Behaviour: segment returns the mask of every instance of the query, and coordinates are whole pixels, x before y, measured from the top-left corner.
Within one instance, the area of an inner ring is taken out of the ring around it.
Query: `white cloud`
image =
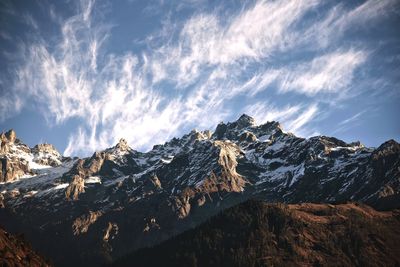
[[[358,118],[366,112],[367,111],[362,111],[360,112],[359,112],[352,116],[340,122],[338,125],[343,126],[343,125],[347,125],[347,124],[355,122]]]
[[[366,59],[366,53],[359,51],[354,51],[350,50],[345,52],[340,51],[328,54],[315,58],[311,62],[302,64],[296,67],[291,71],[286,74],[286,78],[282,83],[280,88],[281,92],[294,91],[308,95],[314,95],[320,92],[325,92],[330,93],[335,92],[339,92],[346,89],[351,84],[355,71]]]
[[[154,58],[154,63],[157,67],[164,66],[164,71],[182,88],[194,82],[203,69],[213,65],[225,66],[237,63],[243,64],[247,61],[259,61],[270,56],[275,51],[287,49],[295,44],[294,36],[289,28],[296,22],[309,10],[315,6],[316,1],[259,1],[254,5],[233,18],[220,17],[216,14],[200,14],[193,17],[185,23],[179,36],[178,44],[164,46],[160,48]]]
[[[208,14],[197,13],[184,22],[177,22],[167,19],[160,32],[147,36],[144,42],[148,48],[136,54],[105,54],[104,47],[111,36],[110,27],[94,20],[93,15],[97,4],[93,1],[82,1],[77,14],[61,22],[61,39],[53,48],[44,40],[31,44],[22,50],[25,60],[18,70],[14,86],[16,94],[11,94],[10,99],[21,92],[42,106],[44,115],[51,121],[61,123],[72,118],[78,118],[83,122],[71,136],[64,154],[87,154],[114,144],[123,136],[136,149],[149,149],[152,145],[162,142],[189,127],[210,128],[233,113],[239,113],[240,108],[232,107],[233,100],[240,102],[243,95],[257,103],[245,107],[244,111],[261,122],[268,120],[280,120],[288,131],[307,135],[311,132],[308,127],[320,112],[318,102],[300,102],[279,108],[265,101],[256,99],[261,91],[276,86],[282,92],[297,92],[311,97],[321,93],[340,94],[351,85],[354,73],[366,60],[367,52],[347,48],[316,50],[312,59],[299,62],[290,62],[285,66],[274,66],[270,64],[277,55],[290,52],[311,38],[310,30],[295,27],[307,12],[322,4],[320,0],[307,1],[259,1],[235,15],[221,15],[217,11]],[[350,25],[355,17],[371,13],[373,8],[369,6],[350,11],[341,7],[336,9],[337,15],[323,19],[311,27],[314,36],[331,30],[328,21],[340,19],[342,24]],[[0,114],[9,114],[13,102],[0,99]],[[17,109],[21,108],[24,99],[19,99]],[[256,74],[249,77],[249,70]]]
[[[11,94],[7,93],[2,93],[2,97],[0,99],[0,121],[3,121],[13,116],[19,112],[22,108],[23,104],[23,99],[20,98],[16,95]],[[0,86],[2,86],[2,83],[0,83]]]
[[[308,129],[304,129],[304,126],[308,123],[313,120],[318,113],[318,108],[317,104],[312,104],[303,111],[292,121],[288,124],[288,128],[290,132],[291,131],[300,135],[305,135],[302,133],[310,130]]]
[[[299,105],[287,106],[281,109],[279,109],[273,105],[269,103],[262,102],[258,102],[247,106],[243,109],[243,113],[249,114],[256,119],[257,124],[262,124],[271,121],[279,121],[283,123],[286,123],[292,118],[301,110],[301,106]]]
[[[316,43],[322,47],[327,47],[335,41],[343,36],[347,31],[351,30],[356,31],[363,27],[371,26],[371,23],[376,23],[376,21],[386,16],[400,7],[398,0],[382,0],[378,1],[372,0],[368,0],[352,9],[345,8],[342,2],[331,8],[327,12],[323,19],[313,24],[302,33],[303,37],[303,41],[314,47]]]
[[[278,108],[272,104],[263,102],[258,102],[251,105],[246,106],[242,111],[247,114],[251,114],[256,120],[259,124],[268,122],[269,121],[279,121],[282,125],[285,131],[288,131],[296,134],[300,136],[308,136],[312,135],[316,131],[313,129],[308,127],[308,124],[313,121],[320,111],[317,104],[306,105],[302,104],[289,105],[282,108]]]

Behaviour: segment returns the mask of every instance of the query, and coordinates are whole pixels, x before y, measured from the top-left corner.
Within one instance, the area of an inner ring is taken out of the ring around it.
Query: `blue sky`
[[[284,129],[304,137],[322,134],[337,137],[347,141],[359,140],[367,146],[377,146],[389,138],[400,140],[399,106],[400,94],[400,3],[394,0],[371,1],[327,1],[323,0],[285,1],[215,1],[195,0],[173,1],[160,0],[140,1],[13,1],[2,0],[0,4],[0,130],[14,128],[21,139],[31,146],[41,142],[53,143],[64,155],[89,155],[95,151],[114,145],[121,137],[125,138],[134,149],[144,151],[175,136],[180,136],[194,128],[199,130],[214,129],[219,122],[236,120],[243,112],[253,116],[259,124],[273,119],[280,121]]]

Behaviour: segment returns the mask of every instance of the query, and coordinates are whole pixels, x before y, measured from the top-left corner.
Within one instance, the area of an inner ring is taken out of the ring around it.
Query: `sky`
[[[35,0],[0,0],[0,131],[14,129],[21,140],[31,146],[44,142],[51,143],[66,156],[87,156],[96,151],[115,145],[120,138],[125,138],[133,149],[141,151],[151,150],[152,146],[183,135],[191,130],[214,130],[219,122],[235,121],[243,112],[255,118],[258,124],[273,120],[279,121],[284,130],[302,137],[321,135],[334,136],[349,142],[358,140],[367,146],[376,147],[388,139],[400,140],[400,0],[341,1],[312,0],[294,1],[275,1],[137,0],[123,1],[87,0],[65,1]]]

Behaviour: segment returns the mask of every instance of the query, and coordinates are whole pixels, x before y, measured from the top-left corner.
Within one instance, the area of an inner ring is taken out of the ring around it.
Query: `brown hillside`
[[[193,266],[400,266],[400,216],[398,211],[379,212],[367,206],[352,203],[336,205],[324,204],[298,204],[294,205],[274,204],[269,204],[259,201],[249,201],[224,211],[200,226],[152,248],[138,250],[129,256],[116,262],[114,266]]]

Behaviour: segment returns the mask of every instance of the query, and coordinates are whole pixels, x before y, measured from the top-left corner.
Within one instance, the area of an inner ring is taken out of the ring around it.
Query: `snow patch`
[[[63,184],[58,184],[58,185],[50,189],[54,190],[58,190],[63,189],[69,186],[69,183],[61,183]]]
[[[270,137],[269,135],[263,135],[261,136],[257,139],[261,142],[270,142],[269,136]]]
[[[85,180],[85,184],[96,184],[96,183],[100,184],[102,183],[100,177],[96,176],[91,176],[86,179]]]

